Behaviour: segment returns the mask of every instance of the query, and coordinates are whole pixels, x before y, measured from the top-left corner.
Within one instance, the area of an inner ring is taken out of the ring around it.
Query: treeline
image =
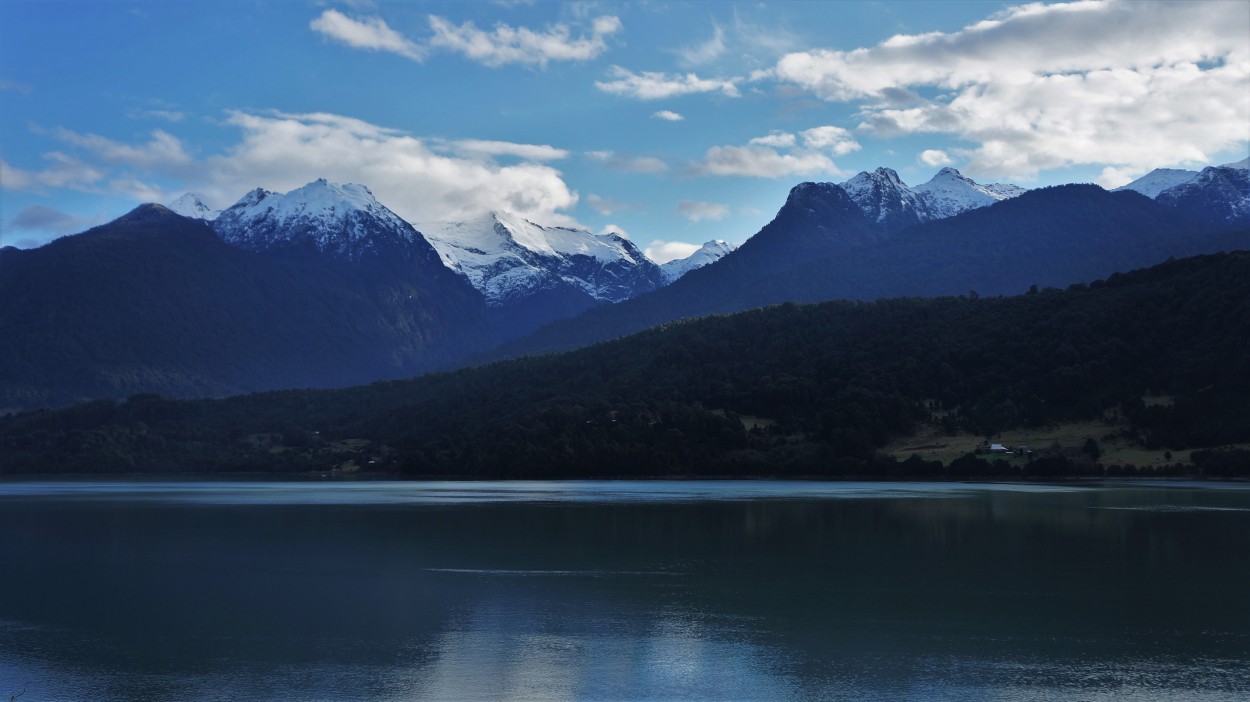
[[[1063,456],[1039,457],[1021,468],[970,457],[945,465],[881,458],[876,452],[889,438],[908,434],[923,422],[940,422],[948,431],[987,436],[1004,430],[1095,418],[1114,408],[1125,417],[1130,437],[1149,448],[1206,449],[1250,440],[1250,253],[1239,252],[1186,259],[1064,290],[1048,289],[1008,298],[957,297],[781,306],[675,323],[571,353],[528,358],[410,380],[328,391],[283,391],[212,401],[176,401],[148,395],[0,418],[0,471],[5,473],[353,469],[395,472],[413,476],[522,477],[803,475],[914,476],[1114,474],[1119,469]],[[1218,475],[1250,474],[1247,451],[1194,452],[1196,467]],[[1172,397],[1168,404],[1144,403],[1143,396]]]

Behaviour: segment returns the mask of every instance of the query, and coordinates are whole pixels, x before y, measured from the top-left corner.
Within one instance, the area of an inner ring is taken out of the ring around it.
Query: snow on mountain
[[[508,212],[495,212],[475,219],[461,222],[432,222],[419,224],[420,230],[435,248],[446,265],[464,275],[485,297],[490,306],[500,307],[542,292],[572,288],[597,301],[618,302],[658,287],[664,282],[660,268],[650,261],[628,240],[614,234],[597,235],[581,229],[541,226]]]
[[[1213,223],[1237,226],[1250,226],[1250,170],[1244,160],[1230,165],[1205,168],[1191,180],[1165,189],[1156,196],[1156,201],[1179,211],[1187,216]]]
[[[286,194],[275,193],[259,188],[248,193],[234,205],[223,211],[213,222],[213,228],[224,241],[241,248],[256,251],[295,248],[308,248],[356,259],[368,252],[381,253],[396,246],[425,248],[425,243],[413,227],[378,201],[364,185],[332,183],[319,179]]]
[[[927,220],[925,206],[918,195],[904,183],[893,169],[879,167],[873,172],[861,172],[840,186],[856,203],[869,221],[874,222],[890,233]]]
[[[737,245],[721,240],[713,240],[705,243],[697,250],[688,257],[667,262],[659,265],[666,283],[670,283],[691,271],[714,262],[736,249]]]
[[[1236,170],[1250,170],[1250,156],[1239,161],[1221,165],[1220,168],[1228,168]]]
[[[182,216],[212,222],[222,211],[214,209],[205,204],[200,196],[195,193],[188,192],[166,205],[171,210]]]
[[[943,168],[928,182],[912,187],[907,186],[894,170],[887,168],[878,168],[872,172],[862,172],[840,185],[856,203],[867,219],[890,233],[915,224],[941,219],[1016,196],[1026,191],[1023,187],[1008,184],[980,184],[961,174],[955,168]]]
[[[1015,197],[1026,192],[1026,189],[1012,184],[980,184],[965,176],[953,168],[947,167],[942,169],[929,181],[912,188],[924,205],[924,222],[950,217],[966,211],[993,204],[999,201]]]
[[[1113,189],[1113,191],[1133,190],[1153,199],[1166,189],[1192,181],[1198,177],[1199,171],[1179,169],[1158,168],[1123,186]]]

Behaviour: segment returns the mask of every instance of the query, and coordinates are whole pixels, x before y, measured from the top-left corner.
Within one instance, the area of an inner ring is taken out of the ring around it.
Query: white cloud
[[[368,185],[382,203],[409,221],[465,219],[492,210],[507,210],[531,220],[551,224],[575,224],[564,211],[576,205],[579,195],[570,189],[558,170],[540,163],[497,164],[489,159],[448,156],[435,152],[420,138],[353,118],[326,113],[300,114],[234,112],[226,120],[241,131],[241,140],[223,154],[209,158],[201,165],[207,174],[203,183],[187,183],[215,202],[232,202],[249,189],[259,186],[278,191],[289,191],[317,177]]]
[[[186,113],[178,111],[170,110],[149,109],[133,113],[134,116],[150,119],[156,119],[173,123],[178,123],[183,122],[186,118]]]
[[[796,137],[794,134],[780,131],[774,131],[764,137],[759,137],[751,139],[748,143],[752,145],[757,145],[770,147],[783,148],[793,147],[796,143]]]
[[[430,46],[457,52],[484,65],[495,67],[513,63],[545,67],[550,61],[583,61],[595,58],[608,49],[605,38],[621,31],[623,25],[616,16],[601,16],[592,20],[590,34],[575,37],[567,24],[555,24],[540,32],[522,27],[514,27],[500,23],[490,32],[482,31],[471,20],[457,26],[442,17],[431,15],[428,22],[435,35],[430,40]]]
[[[84,134],[61,128],[50,131],[52,135],[63,142],[87,151],[99,159],[108,163],[175,173],[192,162],[192,158],[187,152],[179,139],[162,130],[154,130],[149,141],[145,144],[135,145],[126,144],[94,134]]]
[[[806,147],[816,149],[829,149],[837,156],[845,155],[860,150],[861,146],[851,135],[848,130],[835,126],[822,126],[804,130],[800,135]]]
[[[929,149],[922,151],[918,158],[920,162],[931,167],[937,167],[948,166],[954,162],[947,152],[942,150]]]
[[[97,184],[105,178],[106,174],[102,169],[87,163],[76,157],[57,151],[53,151],[44,154],[42,158],[50,164],[38,171],[30,171],[19,169],[0,159],[0,187],[10,190],[27,190],[40,191],[61,188],[82,191],[91,191],[97,188]]]
[[[658,119],[675,122],[684,120],[684,116],[675,112],[667,110],[660,110],[652,114],[652,117]]]
[[[694,72],[681,75],[658,72],[644,72],[636,74],[620,66],[612,66],[609,70],[609,75],[614,79],[609,81],[595,81],[595,87],[604,92],[644,100],[664,99],[682,95],[702,93],[720,93],[728,97],[741,97],[736,83],[741,79],[709,79],[699,78]]]
[[[686,66],[697,66],[707,64],[721,57],[726,52],[725,35],[724,30],[719,24],[713,23],[713,35],[706,41],[693,46],[684,47],[676,52]]]
[[[805,176],[819,174],[844,175],[829,157],[820,152],[804,150],[783,154],[773,148],[757,145],[743,146],[715,146],[708,149],[703,158],[693,166],[694,173],[707,175],[773,178],[785,176]]]
[[[368,185],[382,203],[409,221],[466,219],[493,210],[507,210],[531,220],[556,225],[577,225],[568,212],[580,199],[557,170],[541,162],[568,155],[552,146],[469,139],[457,141],[424,140],[401,131],[336,114],[230,111],[224,123],[240,130],[238,141],[217,154],[198,160],[189,155],[177,138],[157,129],[146,142],[131,144],[64,129],[40,130],[81,152],[74,155],[55,150],[42,155],[47,165],[36,171],[20,169],[0,160],[0,182],[6,189],[40,191],[60,189],[119,194],[140,201],[163,202],[188,189],[202,194],[208,203],[226,207],[255,186],[285,193],[318,177]],[[521,161],[503,164],[494,160],[501,155]]]
[[[1134,171],[1127,171],[1109,166],[1103,169],[1096,181],[1102,187],[1110,190],[1127,184],[1131,182],[1142,174]]]
[[[1247,144],[1250,134],[1250,5],[1236,2],[1126,2],[1119,0],[1083,0],[1066,3],[1021,5],[955,32],[895,36],[873,47],[848,51],[816,50],[787,54],[768,72],[771,77],[800,87],[825,100],[860,102],[864,115],[862,130],[884,137],[916,133],[944,133],[978,144],[964,153],[970,172],[1027,177],[1041,170],[1079,164],[1099,164],[1140,171],[1163,165],[1206,162],[1212,154]],[[946,92],[936,99],[921,99],[911,88],[934,88]]]
[[[0,187],[11,190],[24,190],[32,186],[35,181],[35,177],[30,172],[16,168],[0,158]]]
[[[842,175],[842,172],[825,152],[842,155],[859,150],[860,146],[845,129],[834,126],[819,126],[794,133],[774,129],[768,135],[750,139],[745,146],[713,146],[706,151],[703,158],[694,164],[691,169],[694,173],[703,175],[740,176],[771,178],[786,176],[805,176],[819,174]]]
[[[725,218],[730,212],[730,208],[725,204],[699,201],[683,200],[678,203],[676,210],[690,222],[697,222],[705,220],[717,221]]]
[[[569,157],[568,151],[547,145],[524,144],[500,141],[471,139],[452,141],[447,146],[454,152],[467,155],[490,156],[511,156],[526,160],[538,161],[559,160]]]
[[[426,51],[387,25],[383,19],[373,16],[354,19],[334,9],[329,9],[310,22],[310,28],[334,40],[355,48],[393,53],[420,62],[425,56]]]
[[[110,180],[109,185],[111,191],[125,195],[140,202],[163,202],[171,199],[171,193],[155,184],[147,182],[135,177],[121,177]]]
[[[765,24],[748,20],[742,16],[740,7],[735,5],[733,23],[735,36],[738,43],[754,54],[759,54],[761,59],[766,58],[770,60],[804,45],[804,40],[796,33],[785,26]]]
[[[612,198],[606,198],[593,193],[586,196],[585,201],[590,207],[603,216],[610,216],[615,213],[627,211],[633,208],[627,203],[622,202]]]
[[[622,155],[610,150],[599,150],[586,152],[587,157],[604,164],[609,169],[620,171],[638,173],[660,173],[668,170],[668,163],[656,157],[642,156],[633,157]]]
[[[701,247],[697,245],[684,242],[668,241],[657,239],[644,248],[643,253],[655,263],[661,264],[680,259],[687,258]]]
[[[613,234],[625,239],[629,239],[630,237],[627,231],[615,224],[610,223],[604,226],[597,234],[602,235]]]

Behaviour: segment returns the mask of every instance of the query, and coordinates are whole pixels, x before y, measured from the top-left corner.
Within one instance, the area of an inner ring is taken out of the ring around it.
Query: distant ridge
[[[795,187],[776,218],[735,252],[680,279],[672,285],[611,308],[591,310],[577,318],[552,324],[530,337],[502,347],[493,358],[565,350],[639,331],[674,319],[734,311],[783,302],[963,294],[999,295],[1025,292],[1031,285],[1064,286],[1179,257],[1250,246],[1250,231],[1223,232],[1206,222],[1190,220],[1175,210],[1133,192],[1110,193],[1095,185],[1070,185],[1038,189],[958,215],[908,227],[890,236],[866,220],[855,202],[835,184],[805,183]]]

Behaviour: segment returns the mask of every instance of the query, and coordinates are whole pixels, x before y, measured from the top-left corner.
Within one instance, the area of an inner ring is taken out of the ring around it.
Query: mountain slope
[[[1199,171],[1179,169],[1158,168],[1125,185],[1114,189],[1114,191],[1132,190],[1154,199],[1163,191],[1175,186],[1189,182],[1198,177]]]
[[[927,222],[950,217],[964,212],[1018,196],[1024,193],[1026,189],[1010,184],[998,184],[982,185],[963,175],[956,169],[947,167],[942,169],[929,181],[911,188],[922,202]]]
[[[705,243],[693,253],[685,258],[672,260],[660,265],[666,281],[670,283],[691,271],[713,263],[736,249],[738,246],[722,240],[712,240]]]
[[[1205,168],[1192,179],[1165,189],[1158,194],[1156,201],[1177,211],[1184,216],[1211,224],[1235,227],[1250,226],[1250,172],[1244,160],[1240,163]]]
[[[407,256],[437,262],[437,254],[412,226],[376,200],[367,187],[355,184],[338,184],[319,179],[286,194],[275,193],[259,188],[248,193],[234,205],[223,211],[212,223],[212,227],[225,242],[238,248],[259,253],[288,251],[327,254],[357,261],[367,257],[387,257],[403,251]]]
[[[862,172],[839,185],[857,204],[868,221],[876,223],[889,234],[930,219],[927,206],[922,202],[920,196],[904,183],[894,170],[886,168],[877,168],[873,173]]]
[[[742,302],[740,293],[760,280],[779,275],[805,262],[846,255],[885,241],[883,230],[866,220],[856,202],[836,184],[807,182],[795,186],[773,220],[735,250],[713,263],[691,271],[668,286],[619,304],[592,309],[575,318],[553,322],[530,337],[505,345],[488,357],[493,358],[563,350],[629,334],[679,318],[741,310],[758,305]],[[776,300],[764,300],[757,304],[767,304]]]
[[[211,222],[220,215],[221,211],[212,208],[203,202],[202,197],[194,193],[186,193],[166,205],[170,210],[180,215],[193,219],[197,219]]]
[[[406,376],[444,364],[492,342],[480,297],[450,271],[445,274],[463,295],[406,276],[412,261],[398,261],[393,265],[353,265],[330,257],[261,255],[225,244],[204,222],[184,218],[159,205],[145,205],[106,225],[27,251],[5,249],[0,260],[0,297],[6,301],[0,313],[0,409],[62,404],[88,397],[120,397],[147,390],[180,397],[203,397],[286,387],[324,387]]]
[[[914,226],[888,237],[874,231],[855,205],[837,186],[806,184],[797,186],[776,219],[732,254],[677,281],[672,286],[607,309],[592,310],[575,319],[549,325],[532,336],[501,348],[499,355],[521,355],[568,349],[631,333],[672,319],[747,309],[780,302],[960,294],[975,290],[981,295],[1018,294],[1033,285],[1068,285],[1182,256],[1249,246],[1245,232],[1215,235],[1207,225],[1186,220],[1173,211],[1134,192],[1109,193],[1096,186],[1062,186],[1037,190],[956,216]],[[829,207],[809,207],[805,192],[826,194]],[[851,212],[831,206],[835,201],[850,205]]]
[[[1062,421],[1097,420],[1110,409],[1124,417],[1123,429],[1149,447],[1178,449],[1250,441],[1250,359],[1243,350],[1250,332],[1250,257],[1245,252],[1169,262],[1153,269],[1117,275],[1095,285],[1002,298],[895,299],[871,303],[788,305],[670,325],[569,354],[532,358],[411,380],[333,391],[289,391],[192,404],[144,397],[0,419],[0,472],[180,470],[327,471],[349,461],[417,476],[496,477],[583,477],[683,475],[899,475],[959,476],[956,465],[880,463],[872,454],[887,441],[926,421],[977,435]],[[995,468],[1005,478],[1045,474],[1055,463],[1039,460]],[[1147,407],[1142,396],[1167,393],[1172,403]]]
[[[492,306],[504,305],[525,297],[538,289],[569,286],[597,301],[617,302],[657,287],[655,265],[646,259],[630,241],[614,234],[596,235],[584,230],[541,226],[509,213],[498,212],[465,222],[443,222],[422,224],[421,230],[439,253],[446,265],[466,276]]]
[[[663,273],[628,240],[615,234],[596,235],[580,229],[540,226],[510,213],[498,212],[465,222],[440,222],[420,224],[424,236],[431,242],[446,266],[464,276],[484,296],[502,335],[509,337],[522,335],[553,319],[569,317],[598,304],[621,301],[663,285]]]
[[[862,172],[840,185],[859,206],[865,217],[889,235],[914,225],[954,216],[961,213],[1020,195],[1026,190],[1011,184],[981,185],[952,168],[942,168],[929,182],[913,187],[907,186],[894,170],[878,167],[873,173]]]

